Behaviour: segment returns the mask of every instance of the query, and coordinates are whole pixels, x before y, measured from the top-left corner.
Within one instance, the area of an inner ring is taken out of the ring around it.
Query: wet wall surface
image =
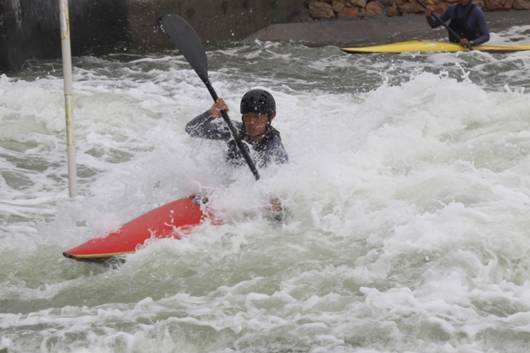
[[[46,59],[57,58],[61,56],[60,26],[59,15],[59,0],[0,0],[0,71],[15,71],[20,69],[26,60],[33,59]],[[71,43],[73,55],[97,55],[121,50],[128,46],[129,40],[127,15],[128,11],[127,0],[70,0],[69,9],[71,28]]]
[[[168,13],[178,14],[188,20],[204,41],[221,41],[240,40],[272,23],[297,21],[306,10],[305,5],[305,0],[179,0],[159,0],[153,1],[129,0],[129,29],[131,37],[130,50],[137,52],[148,52],[169,48],[169,43],[165,35],[162,34],[156,26],[156,19]]]
[[[168,13],[174,13],[185,17],[205,40],[238,40],[274,22],[284,22],[294,20],[304,8],[304,0],[282,1],[276,0],[81,0],[70,0],[71,36],[72,53],[76,56],[89,54],[96,55],[125,51],[130,51],[144,53],[169,48],[169,42],[158,26],[158,17]],[[27,59],[44,59],[61,57],[59,11],[59,0],[0,0],[0,71],[19,70]]]
[[[0,71],[19,70],[27,59],[46,59],[60,57],[61,52],[59,12],[59,0],[1,0],[0,35]],[[128,38],[127,21],[127,0],[77,0],[70,2],[71,38],[72,52],[76,55],[92,54],[96,55],[118,49],[127,45]]]

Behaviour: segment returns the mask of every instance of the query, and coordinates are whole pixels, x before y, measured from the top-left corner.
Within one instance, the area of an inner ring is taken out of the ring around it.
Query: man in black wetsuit
[[[254,89],[247,92],[242,98],[240,106],[242,117],[242,123],[233,120],[233,124],[251,157],[255,160],[257,166],[261,168],[268,166],[270,163],[283,164],[288,162],[288,156],[283,145],[279,132],[271,126],[272,121],[276,115],[276,105],[273,96],[267,91],[260,89]],[[229,110],[224,100],[220,98],[205,112],[188,122],[185,129],[190,136],[217,140],[226,140],[228,148],[226,156],[227,162],[238,167],[244,163],[244,159],[236,144],[226,123],[221,118],[221,112]],[[284,209],[281,202],[278,198],[274,197],[270,200],[270,209],[272,218],[278,221],[284,220]]]
[[[276,107],[274,97],[268,92],[261,89],[254,89],[247,92],[242,98],[240,106],[242,117],[242,123],[234,121],[233,124],[251,155],[255,160],[258,167],[263,168],[271,163],[282,164],[288,162],[288,156],[283,145],[279,132],[270,125],[276,114]],[[190,136],[218,140],[223,140],[227,142],[228,148],[226,158],[229,163],[239,166],[243,164],[244,160],[236,144],[226,123],[221,119],[221,111],[229,110],[224,100],[220,98],[212,105],[210,109],[192,120],[186,126],[186,131]]]
[[[432,17],[433,9],[427,8],[425,12],[428,22],[431,28],[435,28],[440,26],[450,20],[448,27],[452,29],[460,38],[460,40],[449,30],[449,42],[458,43],[466,48],[470,48],[484,43],[489,40],[489,29],[487,25],[483,11],[476,5],[472,4],[472,0],[459,0],[458,4],[449,7],[439,18],[442,22]]]

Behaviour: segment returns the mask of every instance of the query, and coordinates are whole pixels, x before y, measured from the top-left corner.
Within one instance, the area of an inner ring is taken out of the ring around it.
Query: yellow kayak
[[[389,44],[361,47],[342,48],[340,49],[348,53],[404,53],[417,52],[421,53],[438,52],[451,52],[470,51],[459,44],[454,43],[431,41],[413,40],[411,41],[400,42]],[[473,48],[473,50],[488,52],[494,52],[503,53],[530,50],[530,43],[526,44],[484,44]]]

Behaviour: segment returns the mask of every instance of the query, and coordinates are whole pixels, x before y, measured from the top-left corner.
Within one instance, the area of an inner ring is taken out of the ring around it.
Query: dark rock
[[[530,0],[514,0],[512,8],[518,10],[530,10]]]
[[[397,2],[399,11],[403,14],[419,14],[424,12],[424,8],[415,2]]]
[[[398,9],[397,5],[394,3],[390,6],[385,8],[386,14],[387,16],[392,17],[396,16],[400,16],[401,14]]]
[[[367,0],[350,0],[350,4],[356,6],[360,8],[364,8],[366,6]]]
[[[335,17],[335,13],[332,6],[329,3],[321,1],[311,1],[309,4],[309,9],[311,17],[316,18],[331,18]]]
[[[384,15],[384,9],[382,5],[377,1],[370,1],[372,2],[368,2],[365,8],[365,15],[368,16],[379,16]]]
[[[332,4],[333,11],[337,13],[341,11],[345,6],[345,1],[333,1]]]
[[[359,12],[357,8],[349,7],[344,7],[343,10],[338,13],[338,17],[342,18],[349,17],[355,17],[359,16]]]

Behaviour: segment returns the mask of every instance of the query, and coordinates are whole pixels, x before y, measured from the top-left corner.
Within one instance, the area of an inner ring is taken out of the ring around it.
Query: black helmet
[[[276,108],[275,101],[273,97],[270,93],[265,90],[261,89],[253,89],[244,94],[241,100],[240,109],[242,114],[253,112],[257,113],[266,114],[270,116],[276,113]]]

